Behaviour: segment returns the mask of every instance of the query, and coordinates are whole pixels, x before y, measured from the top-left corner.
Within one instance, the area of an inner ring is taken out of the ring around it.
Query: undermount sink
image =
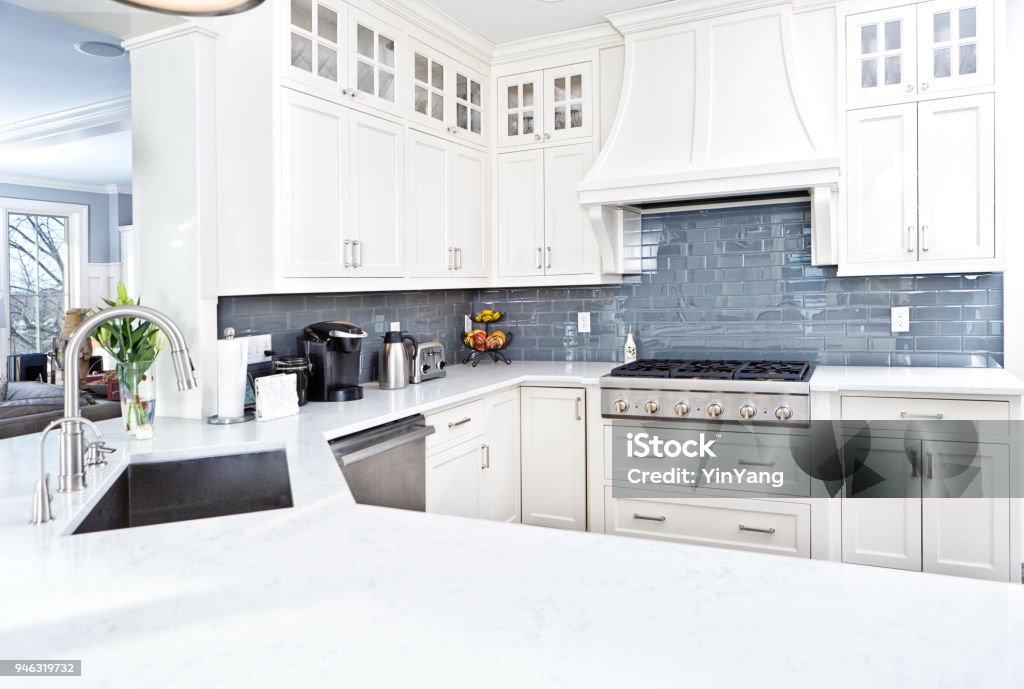
[[[167,461],[144,462],[129,464],[113,483],[73,533],[78,534],[293,507],[293,503],[285,450],[274,450]]]

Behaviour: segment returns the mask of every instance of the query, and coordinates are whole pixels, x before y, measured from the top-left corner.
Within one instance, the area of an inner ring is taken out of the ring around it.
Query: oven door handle
[[[344,466],[349,466],[358,462],[366,460],[410,443],[418,441],[434,433],[434,426],[425,426],[411,432],[400,435],[351,453],[342,454],[340,459]]]

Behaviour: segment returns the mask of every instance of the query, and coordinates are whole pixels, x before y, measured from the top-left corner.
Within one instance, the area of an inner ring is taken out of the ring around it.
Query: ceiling
[[[607,15],[617,12],[661,3],[656,0],[561,0],[557,2],[545,2],[540,0],[428,0],[431,4],[493,42],[498,44],[601,23]]]
[[[0,112],[0,131],[20,128],[27,121],[38,124],[40,118],[106,101],[127,98],[130,93],[130,64],[127,55],[113,59],[99,58],[79,53],[74,47],[75,42],[98,41],[119,44],[120,39],[0,0]],[[85,184],[131,184],[131,139],[129,130],[112,133],[112,127],[75,131],[73,124],[65,136],[4,147],[0,154],[0,177],[29,177]],[[120,130],[130,125],[126,120]]]

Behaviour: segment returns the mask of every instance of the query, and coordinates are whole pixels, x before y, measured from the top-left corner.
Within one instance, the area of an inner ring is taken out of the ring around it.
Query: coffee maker
[[[368,333],[359,326],[345,321],[327,321],[308,325],[298,339],[300,351],[308,357],[312,367],[308,392],[310,401],[348,401],[362,399],[363,391],[359,384],[361,346]]]

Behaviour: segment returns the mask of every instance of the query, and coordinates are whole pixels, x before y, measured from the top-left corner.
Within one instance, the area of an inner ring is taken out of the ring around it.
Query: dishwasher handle
[[[383,439],[382,441],[350,453],[336,452],[336,457],[342,462],[343,466],[349,466],[356,463],[390,451],[407,444],[418,441],[434,433],[434,426],[423,426],[411,431]]]

